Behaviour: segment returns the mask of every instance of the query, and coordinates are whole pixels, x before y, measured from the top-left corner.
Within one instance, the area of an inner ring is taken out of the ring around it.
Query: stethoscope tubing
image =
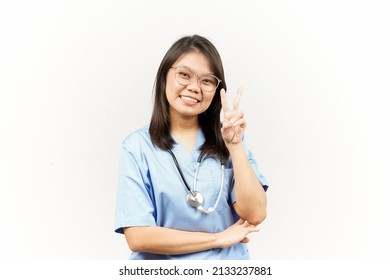
[[[167,150],[169,152],[173,159],[179,173],[185,185],[185,186],[194,199],[198,195],[203,196],[197,191],[196,190],[197,183],[197,179],[202,159],[207,150],[207,149],[203,150],[200,154],[197,160],[196,170],[195,172],[193,184],[193,188],[192,190],[188,183],[184,176],[184,175],[175,155],[174,154],[168,147]],[[207,210],[203,209],[202,202],[198,204],[200,205],[195,206],[191,203],[190,205],[205,214],[209,214],[215,210],[219,202],[222,192],[224,181],[224,161],[222,156],[221,161],[221,183],[219,193],[216,201],[213,207],[211,207]]]
[[[191,189],[188,183],[185,178],[181,168],[180,167],[179,163],[178,163],[177,159],[173,153],[170,149],[166,150],[170,153],[173,159],[179,173],[186,187],[190,193],[194,196],[194,194]]]

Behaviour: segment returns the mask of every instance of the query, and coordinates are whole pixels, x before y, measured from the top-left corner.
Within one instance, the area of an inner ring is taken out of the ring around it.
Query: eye
[[[208,75],[207,77],[203,77],[202,79],[202,83],[206,85],[215,85],[216,83],[216,79],[214,77],[210,76],[210,78]]]
[[[191,73],[187,71],[183,70],[179,70],[177,73],[177,75],[181,78],[186,80],[190,80],[191,78]]]

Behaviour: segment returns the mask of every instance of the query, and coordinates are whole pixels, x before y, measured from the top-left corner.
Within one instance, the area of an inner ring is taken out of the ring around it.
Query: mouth
[[[186,101],[187,101],[195,103],[199,103],[201,101],[194,98],[188,96],[180,95],[179,96],[180,98]]]

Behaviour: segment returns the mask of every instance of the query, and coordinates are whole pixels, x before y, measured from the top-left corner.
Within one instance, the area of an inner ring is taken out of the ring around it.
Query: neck
[[[172,118],[171,116],[171,125],[170,130],[171,134],[175,136],[178,140],[180,144],[186,148],[190,153],[193,151],[194,146],[198,132],[199,127],[198,118],[196,115],[195,117],[187,118],[183,117],[177,118]]]
[[[182,134],[182,133],[186,134],[192,131],[194,132],[196,131],[197,132],[199,128],[198,116],[186,117],[180,116],[171,116],[170,121],[170,129],[172,134]]]

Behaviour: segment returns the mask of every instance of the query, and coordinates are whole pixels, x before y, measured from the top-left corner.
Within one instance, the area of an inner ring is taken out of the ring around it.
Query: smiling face
[[[175,77],[175,69],[171,68],[167,74],[166,83],[166,95],[169,105],[169,111],[171,122],[176,120],[174,118],[189,119],[197,118],[198,115],[206,111],[210,105],[215,94],[215,90],[211,92],[202,91],[196,78],[192,83],[185,86],[178,83]],[[181,55],[171,67],[178,67],[178,66],[190,68],[196,75],[201,76],[205,74],[212,74],[210,64],[206,56],[199,52],[191,52]]]

